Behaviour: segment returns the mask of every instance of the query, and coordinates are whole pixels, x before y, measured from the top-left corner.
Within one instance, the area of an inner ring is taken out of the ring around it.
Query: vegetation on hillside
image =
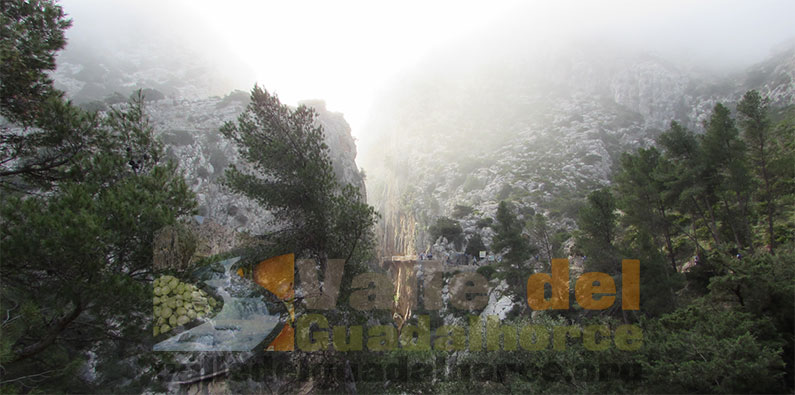
[[[64,46],[63,31],[70,24],[59,7],[48,1],[3,2],[2,33],[2,97],[0,111],[6,120],[1,132],[0,169],[0,243],[2,288],[0,292],[0,308],[3,318],[0,340],[0,392],[81,392],[113,387],[122,383],[131,391],[153,384],[153,378],[136,375],[144,366],[151,366],[152,247],[155,231],[194,211],[195,199],[174,163],[164,161],[162,145],[154,136],[143,110],[143,98],[139,96],[125,106],[117,107],[101,115],[84,112],[63,98],[63,94],[53,88],[46,71],[54,69],[53,54]],[[89,360],[97,368],[87,373],[82,372]]]
[[[504,392],[523,390],[542,392],[779,393],[792,391],[795,367],[795,220],[793,214],[795,194],[795,118],[780,110],[770,110],[759,93],[751,90],[743,96],[734,113],[722,104],[716,105],[702,135],[690,131],[675,122],[658,139],[656,146],[623,153],[610,187],[592,191],[580,206],[572,251],[585,270],[607,273],[617,286],[622,284],[622,259],[640,260],[640,310],[622,310],[621,292],[617,292],[614,304],[604,310],[586,310],[576,302],[572,277],[570,310],[546,311],[532,321],[550,326],[570,325],[583,331],[588,325],[603,324],[613,329],[622,324],[636,324],[643,330],[642,347],[632,352],[592,352],[574,342],[565,352],[550,350],[533,352],[497,351],[460,358],[452,369],[486,358],[497,367],[518,364],[547,367],[552,359],[563,374],[532,377],[520,371],[504,371],[487,381],[469,380],[441,383],[432,390],[471,391],[474,385],[481,390]],[[561,257],[559,232],[550,231],[545,215],[520,213],[503,200],[491,225],[496,233],[491,249],[503,256],[502,262],[482,266],[477,272],[492,280],[491,284],[506,280],[522,306],[531,261],[530,252],[550,257]],[[642,374],[601,380],[587,375],[612,364],[637,367]],[[527,307],[512,310],[503,325],[522,325]]]
[[[434,350],[411,351],[279,353],[272,357],[282,363],[298,360],[310,365],[332,364],[344,374],[314,383],[313,390],[376,392],[491,392],[792,393],[795,387],[795,115],[791,109],[770,109],[761,94],[749,90],[732,112],[728,106],[716,105],[701,134],[690,131],[675,122],[659,136],[656,146],[622,154],[610,187],[594,190],[581,202],[559,201],[550,215],[517,209],[507,201],[521,191],[505,187],[495,217],[478,219],[474,227],[495,231],[488,248],[479,234],[465,233],[459,221],[480,213],[469,206],[456,205],[450,218],[441,216],[429,230],[434,239],[443,237],[471,255],[489,249],[503,260],[477,269],[493,286],[507,284],[521,307],[507,311],[493,351],[469,352],[433,333]],[[0,393],[164,392],[163,372],[172,355],[151,353],[152,333],[159,335],[211,311],[215,300],[175,277],[160,275],[153,266],[156,235],[169,228],[180,239],[179,220],[196,212],[194,196],[174,162],[169,162],[145,115],[143,95],[99,113],[76,107],[54,88],[47,73],[55,68],[54,56],[65,44],[64,31],[71,24],[53,0],[3,1],[0,34],[0,237]],[[373,227],[378,217],[356,188],[336,180],[315,111],[304,106],[292,109],[266,90],[254,87],[243,115],[220,130],[236,144],[245,163],[228,169],[223,183],[232,191],[253,199],[274,214],[281,230],[257,237],[266,241],[240,252],[254,260],[285,253],[318,260],[321,274],[328,259],[345,258],[345,275],[336,307],[325,316],[330,326],[349,327],[376,322],[385,325],[384,343],[399,343],[391,333],[392,311],[355,311],[349,307],[352,277],[363,272],[372,253]],[[560,256],[567,233],[552,227],[549,217],[573,213],[578,207],[573,252],[586,271],[604,272],[616,285],[625,286],[622,259],[640,260],[640,310],[622,309],[622,292],[615,292],[615,303],[602,310],[589,310],[579,304],[573,280],[569,291],[570,309],[533,312],[525,304],[533,254],[547,271],[552,258]],[[488,373],[454,380],[352,380],[353,369],[401,362],[428,364],[422,371],[460,371],[465,366],[478,366]],[[232,392],[272,389],[246,375],[260,373],[270,381],[273,366],[261,357],[243,369],[226,372]],[[417,307],[401,328],[437,329],[465,316],[469,311],[426,312]],[[193,260],[196,247],[188,234],[176,254],[162,259],[180,275]],[[642,329],[642,338],[630,346],[606,337],[630,324]],[[176,293],[186,296],[198,292],[197,302],[175,315],[167,297]],[[513,344],[507,335],[532,325],[536,343]],[[464,191],[484,186],[476,174],[462,180]],[[615,365],[638,367],[634,374],[608,376]],[[584,339],[602,327],[600,350]],[[295,371],[273,380],[293,385]],[[444,273],[438,291],[458,273]],[[440,369],[430,367],[440,357],[450,362]],[[248,100],[236,92],[224,102]],[[162,320],[152,323],[152,303]],[[201,261],[215,262],[229,251]]]
[[[221,128],[222,134],[237,144],[241,155],[250,166],[250,170],[232,166],[227,170],[225,184],[233,191],[247,196],[272,212],[283,228],[269,238],[287,252],[293,252],[301,256],[350,260],[356,254],[365,254],[372,248],[373,238],[372,228],[377,218],[375,211],[363,201],[360,191],[352,185],[340,185],[334,174],[322,126],[316,122],[317,114],[314,109],[302,105],[294,110],[282,104],[277,97],[258,87],[253,88],[249,106],[239,117],[237,123],[229,122]]]

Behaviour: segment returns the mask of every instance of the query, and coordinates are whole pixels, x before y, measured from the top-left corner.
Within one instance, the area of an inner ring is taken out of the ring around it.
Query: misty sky
[[[234,64],[233,88],[249,90],[255,82],[278,94],[284,103],[293,104],[302,99],[318,98],[326,100],[329,110],[343,112],[351,125],[355,136],[362,132],[372,101],[387,87],[399,83],[399,73],[415,66],[422,60],[450,44],[459,45],[482,36],[531,36],[550,45],[572,39],[606,40],[657,54],[677,62],[726,72],[748,66],[765,58],[774,46],[795,38],[795,0],[747,1],[720,0],[700,1],[549,1],[545,2],[485,1],[257,1],[228,0],[114,1],[65,0],[60,2],[75,22],[69,36],[72,43],[96,40],[122,47],[135,44],[136,33],[148,28],[155,32],[166,42],[201,53],[208,59],[218,58],[220,65]],[[121,30],[127,36],[123,39],[115,39]]]

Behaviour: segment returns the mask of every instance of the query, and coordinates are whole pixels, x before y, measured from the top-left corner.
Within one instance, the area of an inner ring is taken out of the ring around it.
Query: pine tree
[[[674,207],[676,201],[667,191],[671,176],[669,170],[671,165],[655,147],[647,149],[640,149],[634,154],[624,153],[621,158],[621,166],[616,177],[616,189],[619,196],[619,204],[625,213],[624,220],[628,225],[632,225],[664,242],[665,249],[672,269],[677,271],[677,250],[674,244],[674,239],[678,232],[674,228],[674,222],[676,218]]]
[[[476,233],[470,237],[467,243],[465,253],[472,257],[479,257],[480,251],[486,251],[487,249],[479,233]]]
[[[590,268],[612,274],[618,273],[618,268],[616,248],[614,244],[617,232],[616,200],[609,189],[605,188],[590,193],[587,197],[587,204],[580,209],[577,223],[582,233],[578,241],[587,259],[586,266]]]
[[[434,224],[429,227],[429,232],[434,242],[441,237],[443,237],[449,242],[453,242],[456,248],[460,248],[461,243],[463,239],[463,230],[459,221],[443,216],[438,218]]]
[[[66,43],[64,31],[71,26],[71,21],[67,19],[61,7],[48,0],[32,0],[28,1],[5,1],[0,4],[1,17],[0,21],[0,34],[3,38],[0,43],[0,114],[13,122],[18,122],[29,125],[41,122],[42,106],[50,98],[60,98],[63,94],[52,88],[52,81],[47,72],[55,69],[55,53],[64,47]]]
[[[775,149],[776,147],[767,113],[767,101],[762,99],[757,91],[747,91],[737,107],[740,118],[740,124],[743,130],[743,139],[748,146],[749,158],[753,165],[756,175],[760,180],[762,189],[760,195],[762,210],[765,214],[767,238],[767,247],[770,251],[774,250],[776,244],[774,228],[774,219],[777,211],[775,201],[775,186],[778,180],[775,173],[770,166],[771,159],[776,155]]]
[[[136,375],[153,364],[150,339],[152,244],[155,231],[194,211],[196,202],[175,164],[163,162],[163,150],[145,116],[140,97],[125,107],[117,108],[104,115],[86,114],[63,99],[63,93],[55,90],[45,72],[54,68],[54,53],[64,45],[63,32],[70,24],[60,7],[50,1],[2,2],[2,86],[0,90],[0,114],[7,119],[0,135],[0,273],[0,311],[4,312],[0,340],[0,393],[31,392],[82,392],[113,388],[118,391],[141,391],[134,383],[155,379]],[[96,364],[96,377],[86,381],[78,374],[92,356]]]
[[[25,386],[35,383],[41,389],[78,391],[86,385],[72,376],[89,351],[93,351],[106,368],[122,354],[126,359],[148,351],[151,286],[153,240],[155,231],[194,211],[195,201],[181,174],[173,163],[161,163],[162,149],[143,119],[140,100],[124,111],[115,111],[104,119],[96,132],[102,142],[91,155],[85,155],[68,170],[76,174],[72,179],[59,182],[54,193],[43,195],[7,194],[0,202],[3,221],[0,227],[3,248],[0,275],[3,279],[2,310],[9,312],[9,322],[4,325],[0,360],[7,377],[18,379],[17,384]],[[34,373],[49,372],[45,381]]]
[[[32,1],[10,1],[1,3],[0,39],[0,114],[9,123],[0,130],[0,181],[6,188],[25,189],[32,185],[47,188],[50,184],[65,177],[61,170],[67,165],[74,163],[81,152],[90,148],[93,135],[89,131],[96,122],[93,118],[83,113],[63,99],[63,93],[53,88],[51,79],[47,73],[55,68],[55,53],[65,45],[64,31],[72,22],[66,18],[61,7],[48,0]]]
[[[702,141],[705,164],[705,171],[704,176],[713,187],[712,191],[714,199],[715,211],[723,214],[720,218],[725,225],[725,233],[729,234],[738,249],[754,248],[750,238],[749,209],[748,205],[751,191],[754,187],[748,171],[746,157],[746,146],[739,137],[739,132],[728,108],[718,103],[714,109],[712,115],[706,125],[706,130]]]
[[[372,228],[377,218],[375,211],[363,201],[360,192],[351,185],[341,185],[335,177],[324,136],[323,127],[316,122],[317,115],[314,110],[303,105],[294,110],[281,103],[276,95],[272,95],[256,85],[252,90],[250,104],[235,122],[228,122],[220,129],[224,135],[236,143],[247,168],[233,166],[227,170],[225,184],[233,191],[249,197],[273,213],[282,230],[268,237],[288,252],[317,257],[350,259],[359,251],[366,251],[373,241]]]
[[[551,233],[545,216],[538,212],[529,222],[530,233],[536,245],[540,246],[541,251],[543,254],[547,263],[550,264],[553,257],[553,243],[550,235]]]
[[[492,247],[495,252],[508,251],[503,255],[507,263],[513,265],[520,265],[531,256],[535,249],[526,238],[522,236],[523,229],[522,224],[517,218],[508,202],[502,200],[498,207],[495,223],[491,226],[496,233],[493,240]]]

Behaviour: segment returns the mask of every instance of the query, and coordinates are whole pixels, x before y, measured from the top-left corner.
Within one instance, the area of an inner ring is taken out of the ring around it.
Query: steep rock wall
[[[445,59],[434,66],[434,59],[412,73],[407,73],[373,110],[372,120],[365,130],[368,140],[363,148],[370,202],[383,213],[381,252],[396,255],[414,254],[433,244],[426,232],[437,216],[450,216],[455,205],[472,206],[473,213],[460,219],[468,238],[477,233],[488,243],[490,229],[476,226],[478,219],[494,217],[499,200],[512,200],[519,208],[520,217],[525,220],[535,212],[545,213],[555,228],[574,230],[577,207],[573,203],[591,190],[608,184],[621,152],[654,145],[654,140],[674,119],[698,133],[718,101],[732,107],[747,89],[758,89],[775,107],[795,104],[795,49],[789,49],[743,72],[721,78],[682,68],[646,54],[597,53],[587,50],[551,52],[476,63],[464,54],[458,62]],[[416,221],[408,227],[405,222]]]

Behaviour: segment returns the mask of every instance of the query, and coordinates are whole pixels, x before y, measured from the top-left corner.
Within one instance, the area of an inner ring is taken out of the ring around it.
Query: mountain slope
[[[759,89],[763,95],[769,95],[776,106],[792,105],[795,99],[792,81],[795,68],[795,49],[790,49],[737,75],[721,77],[681,69],[652,55],[576,45],[567,48],[539,49],[518,48],[514,51],[477,52],[466,49],[429,59],[415,71],[402,76],[399,83],[376,105],[368,127],[362,163],[368,172],[367,184],[371,203],[384,214],[379,230],[384,237],[381,248],[383,255],[415,254],[433,243],[427,231],[437,216],[450,216],[455,205],[468,205],[475,210],[461,221],[467,234],[479,233],[488,245],[491,235],[489,229],[475,226],[479,219],[494,216],[499,200],[513,200],[525,217],[534,212],[544,212],[558,228],[573,229],[577,200],[589,191],[610,182],[612,167],[622,152],[652,145],[655,138],[673,119],[697,131],[718,101],[732,105],[747,89]]]

